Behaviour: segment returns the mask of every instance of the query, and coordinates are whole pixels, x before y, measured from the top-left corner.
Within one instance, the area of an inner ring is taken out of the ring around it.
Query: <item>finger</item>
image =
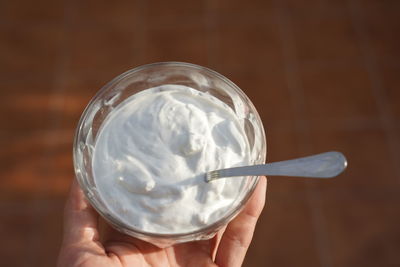
[[[237,266],[241,266],[249,246],[250,245],[255,228],[257,220],[260,215],[265,203],[265,199],[267,182],[265,177],[261,177],[255,190],[252,196],[243,210],[235,219],[228,224],[219,245],[216,257],[216,262],[218,266],[228,266],[232,267]]]
[[[93,209],[86,199],[83,193],[75,179],[72,183],[68,199],[67,200],[64,212],[64,243],[67,244],[86,243],[95,242],[99,241],[98,224],[98,216],[97,212]]]
[[[210,253],[213,261],[215,261],[216,256],[220,242],[225,231],[226,227],[226,226],[222,228],[221,228],[216,234],[210,241]]]

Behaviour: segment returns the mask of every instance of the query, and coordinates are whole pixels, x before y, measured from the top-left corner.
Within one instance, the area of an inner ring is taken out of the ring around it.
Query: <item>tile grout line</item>
[[[216,69],[220,67],[218,63],[216,49],[217,51],[218,45],[218,32],[216,29],[217,24],[218,26],[217,16],[214,11],[213,6],[215,9],[215,5],[218,5],[218,1],[212,0],[206,0],[206,13],[204,17],[204,21],[206,29],[207,43],[207,63],[209,67],[214,68]]]
[[[400,165],[396,163],[400,162],[400,144],[396,137],[395,128],[391,125],[395,125],[393,115],[388,107],[388,98],[385,92],[383,83],[381,78],[379,65],[376,58],[363,18],[362,9],[357,0],[348,0],[348,7],[352,22],[361,50],[363,59],[371,86],[371,91],[374,97],[379,113],[380,119],[385,136],[395,172],[400,182]]]
[[[146,0],[136,0],[135,2],[137,3],[139,11],[138,13],[139,15],[132,22],[135,23],[133,33],[134,31],[135,36],[133,36],[132,44],[133,54],[132,62],[134,65],[130,68],[135,68],[144,63],[146,49],[147,23],[147,9]]]
[[[65,104],[65,100],[63,96],[61,96],[65,90],[64,86],[67,73],[68,58],[69,58],[68,40],[70,28],[70,20],[74,2],[71,1],[64,5],[64,24],[63,22],[64,39],[59,48],[59,57],[56,66],[57,69],[53,76],[53,88],[48,106],[50,110],[57,110]],[[33,223],[35,229],[37,230],[32,232],[29,238],[28,245],[29,250],[26,256],[25,266],[31,266],[33,262],[37,262],[39,253],[38,253],[41,243],[40,237],[44,233],[41,231],[37,231],[42,222],[39,214],[43,215],[47,211],[51,205],[46,201],[40,200],[41,192],[38,192],[35,197],[30,206],[33,211],[34,216]],[[43,166],[46,166],[48,160],[51,156],[51,148],[53,144],[57,144],[59,139],[59,135],[50,134],[49,137],[45,139],[47,149],[44,153],[42,160]],[[49,131],[52,132],[56,131],[62,120],[59,113],[51,114],[50,120]],[[41,180],[39,184],[41,188],[47,189],[47,185],[46,181]]]
[[[281,38],[285,69],[286,80],[293,107],[298,116],[295,122],[295,128],[301,136],[300,137],[301,142],[298,147],[300,151],[311,152],[311,144],[308,140],[310,139],[309,124],[306,120],[305,115],[305,96],[301,86],[301,82],[299,76],[299,71],[296,53],[296,49],[294,39],[290,15],[286,12],[286,6],[282,6],[281,1],[275,1],[278,25]],[[312,184],[306,182],[306,193],[308,205],[311,211],[314,234],[314,239],[316,243],[318,255],[318,259],[321,266],[326,267],[332,266],[332,258],[329,251],[329,245],[327,240],[325,226],[326,224],[323,218],[323,214],[321,204],[321,197],[319,192],[314,188]]]
[[[65,104],[65,81],[68,77],[69,51],[68,44],[71,28],[71,19],[76,3],[72,1],[64,5],[64,41],[59,50],[60,57],[59,57],[57,65],[57,70],[54,75],[53,82],[53,87],[51,99],[49,106],[50,110],[60,110]],[[38,249],[40,248],[40,237],[43,233],[39,231],[34,231],[29,238],[28,244],[29,252],[26,258],[25,266],[31,266],[33,262],[37,262]],[[38,214],[43,214],[48,211],[52,204],[38,199],[40,197],[40,193],[38,193],[35,200],[31,204],[31,209],[35,215],[34,218],[33,224],[36,229],[40,225],[41,220]],[[138,26],[137,30],[139,33],[139,47],[137,47],[133,44],[134,51],[139,51],[136,55],[139,59],[139,61],[143,59],[143,53],[144,43],[145,29],[142,27],[145,21],[144,17],[140,17],[139,21]],[[48,129],[52,132],[56,131],[62,120],[59,116],[61,114],[53,114],[51,120],[51,124]],[[52,145],[59,143],[60,136],[50,134],[46,141],[51,150]],[[42,159],[44,167],[47,161],[51,156],[51,152],[49,149],[44,153],[43,160]],[[145,4],[145,0],[138,0],[141,9],[144,9]],[[41,188],[46,188],[46,183],[42,181],[40,185]]]

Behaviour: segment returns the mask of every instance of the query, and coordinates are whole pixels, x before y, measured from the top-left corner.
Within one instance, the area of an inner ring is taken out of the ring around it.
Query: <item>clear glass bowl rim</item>
[[[115,227],[125,233],[139,238],[148,239],[172,239],[183,242],[203,238],[194,238],[217,230],[232,220],[244,207],[248,200],[252,195],[259,181],[259,177],[252,177],[253,181],[247,190],[246,194],[238,203],[236,207],[223,217],[212,224],[191,232],[187,232],[170,234],[162,234],[142,231],[131,227],[111,217],[98,207],[96,203],[92,199],[88,189],[86,189],[86,185],[79,174],[79,167],[76,150],[79,149],[78,143],[81,135],[82,127],[88,116],[88,114],[95,101],[101,98],[102,94],[111,87],[127,77],[137,72],[159,66],[167,66],[185,67],[203,71],[220,79],[231,87],[237,93],[246,100],[255,116],[260,128],[262,141],[264,149],[261,156],[264,164],[266,157],[266,140],[265,133],[261,119],[256,109],[251,101],[243,91],[235,84],[230,80],[221,74],[209,68],[194,64],[185,62],[173,61],[167,61],[165,62],[159,62],[142,65],[129,70],[119,75],[103,86],[92,98],[84,110],[81,116],[76,129],[73,146],[73,161],[75,173],[79,185],[83,191],[86,198],[94,209],[104,218]]]

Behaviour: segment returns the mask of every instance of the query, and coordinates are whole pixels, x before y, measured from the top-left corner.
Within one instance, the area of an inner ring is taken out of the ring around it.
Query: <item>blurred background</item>
[[[331,150],[341,151],[348,156],[349,166],[346,172],[333,180],[312,180],[289,178],[269,178],[266,207],[258,224],[254,239],[243,266],[400,266],[400,19],[400,0],[272,0],[203,0],[195,1],[173,0],[166,1],[144,0],[107,1],[103,0],[0,0],[0,232],[1,240],[0,258],[3,266],[54,266],[61,240],[63,206],[69,185],[74,176],[72,164],[72,142],[75,128],[81,113],[90,99],[103,85],[122,72],[142,64],[160,61],[185,61],[209,67],[231,79],[251,98],[263,119],[268,139],[268,161],[282,160]]]

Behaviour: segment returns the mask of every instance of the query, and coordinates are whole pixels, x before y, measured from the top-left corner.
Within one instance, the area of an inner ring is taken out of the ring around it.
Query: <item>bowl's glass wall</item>
[[[258,113],[249,99],[240,89],[225,77],[209,69],[192,64],[176,62],[166,62],[151,64],[136,68],[122,74],[103,87],[87,106],[80,120],[75,137],[74,148],[74,166],[77,179],[87,198],[98,212],[111,224],[119,230],[125,233],[151,242],[159,246],[165,246],[178,242],[209,238],[213,236],[217,230],[231,220],[241,209],[253,191],[258,181],[258,177],[248,177],[247,182],[237,202],[227,214],[226,216],[215,223],[195,232],[171,235],[160,235],[156,233],[148,233],[135,229],[111,216],[97,191],[92,170],[92,160],[96,139],[103,123],[112,110],[131,95],[150,88],[165,84],[173,84],[184,85],[203,92],[209,93],[229,105],[243,124],[250,146],[251,164],[260,164],[265,162],[266,150],[266,144],[263,126]]]

